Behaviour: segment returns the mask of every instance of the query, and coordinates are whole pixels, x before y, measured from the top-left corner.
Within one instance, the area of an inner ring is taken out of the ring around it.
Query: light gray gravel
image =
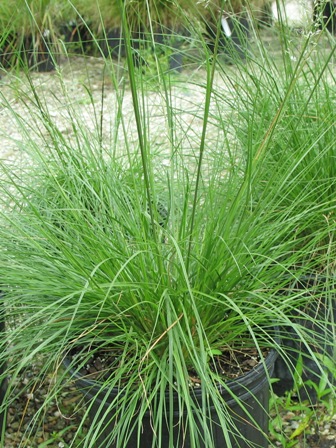
[[[118,95],[108,76],[109,68],[105,69],[101,58],[77,58],[61,63],[60,73],[32,73],[31,78],[37,93],[46,106],[53,122],[57,125],[59,130],[68,140],[71,145],[75,137],[69,115],[69,109],[84,129],[89,133],[93,141],[98,140],[99,136],[97,130],[100,125],[100,117],[102,113],[103,146],[106,151],[111,151],[111,142],[116,138],[116,146],[120,152],[125,146],[125,132],[129,143],[133,143],[137,146],[138,139],[132,104],[132,96],[129,89],[123,95],[122,107],[118,103]],[[42,146],[46,133],[36,121],[36,116],[32,113],[33,107],[29,101],[32,97],[30,86],[24,78],[7,75],[0,80],[0,158],[4,161],[20,160],[25,163],[25,142],[14,115],[19,113],[27,127],[31,127],[30,137]],[[172,89],[172,105],[175,115],[177,142],[184,152],[192,152],[199,147],[203,123],[202,115],[205,101],[204,89],[196,84],[200,82],[204,83],[206,75],[200,68],[180,75]],[[146,91],[147,113],[150,118],[148,122],[149,136],[152,147],[162,154],[169,149],[165,99],[154,84],[148,81],[148,92]],[[224,141],[223,131],[215,124],[208,124],[208,135],[207,144],[217,148],[219,141]],[[116,117],[120,106],[126,132],[119,130],[116,136]],[[23,108],[19,97],[28,103],[30,109]],[[220,106],[213,101],[213,108],[223,107],[221,113],[225,114],[224,105]],[[221,92],[229,94],[229,90],[221,84]],[[120,69],[118,77],[122,78],[124,72]],[[231,131],[227,128],[224,132],[229,136]],[[40,131],[40,135],[35,134],[36,129]],[[112,70],[119,70],[116,66]]]

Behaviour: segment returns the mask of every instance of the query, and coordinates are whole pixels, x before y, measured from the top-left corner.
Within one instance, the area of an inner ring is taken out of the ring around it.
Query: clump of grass
[[[0,6],[0,25],[2,32],[0,40],[0,46],[2,55],[0,63],[7,68],[26,65],[43,71],[51,69],[55,63],[61,50],[61,45],[59,44],[60,32],[60,27],[64,19],[71,10],[70,2],[58,2],[54,0],[35,0],[28,2],[24,0],[12,1],[14,0],[4,0]]]
[[[110,436],[127,444],[128,430],[136,413],[154,412],[153,426],[158,435],[157,444],[162,445],[161,427],[173,418],[173,405],[166,406],[165,396],[179,395],[178,410],[185,414],[195,447],[204,438],[207,447],[216,446],[204,418],[212,418],[207,410],[195,408],[190,386],[191,371],[200,380],[204,407],[211,401],[219,416],[224,438],[228,441],[235,425],[223,406],[217,386],[227,388],[227,377],[212,366],[210,359],[216,354],[254,346],[263,360],[263,349],[280,348],[274,330],[275,323],[292,329],[307,347],[313,336],[308,328],[293,320],[298,309],[304,321],[311,318],[304,310],[311,288],[283,295],[289,280],[325,268],[333,274],[330,256],[336,250],[332,237],[336,223],[330,219],[330,227],[318,226],[323,212],[334,213],[333,195],[328,192],[320,204],[318,186],[312,190],[306,186],[323,171],[323,186],[334,188],[334,172],[329,168],[333,130],[311,119],[311,106],[318,108],[328,91],[328,78],[320,89],[319,82],[329,70],[329,61],[321,55],[320,64],[308,61],[302,56],[295,66],[285,57],[281,67],[276,67],[260,39],[255,53],[245,49],[245,62],[233,51],[234,69],[228,70],[217,58],[219,36],[216,32],[214,55],[209,53],[202,35],[194,33],[203,49],[200,71],[202,75],[192,88],[202,97],[199,103],[193,97],[187,101],[189,111],[185,113],[185,98],[176,97],[176,85],[154,55],[157,72],[157,92],[148,94],[145,76],[135,68],[131,30],[126,9],[121,9],[128,79],[118,78],[111,67],[114,101],[107,112],[114,117],[112,137],[107,139],[98,119],[92,132],[74,107],[72,99],[60,77],[68,120],[73,131],[71,138],[63,134],[28,74],[30,95],[20,91],[22,102],[34,123],[30,127],[5,97],[3,104],[16,122],[24,139],[24,147],[32,162],[22,167],[2,164],[0,241],[3,269],[1,288],[5,293],[8,315],[17,322],[8,334],[9,347],[0,356],[13,359],[9,370],[13,380],[36,355],[47,357],[41,376],[49,369],[56,373],[66,353],[84,349],[81,364],[71,364],[77,372],[92,353],[107,350],[118,358],[118,368],[99,385],[101,393],[121,385],[124,390],[117,405],[123,410]],[[57,380],[34,418],[38,420],[44,408],[62,389]],[[93,446],[100,429],[90,428],[86,446]],[[129,122],[122,106],[131,103]],[[330,99],[325,117],[333,117]],[[93,112],[97,110],[93,95],[89,92]],[[141,434],[141,417],[133,424]],[[221,75],[229,89],[216,82]],[[321,141],[326,152],[314,150]],[[118,413],[115,401],[108,410]],[[182,425],[178,437],[185,437]],[[12,400],[9,384],[8,403]]]

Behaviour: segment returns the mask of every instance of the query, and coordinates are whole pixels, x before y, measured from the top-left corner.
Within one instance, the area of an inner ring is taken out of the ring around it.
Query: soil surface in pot
[[[71,362],[80,367],[79,373],[87,379],[104,381],[118,368],[121,355],[118,351],[108,350],[87,351],[85,350],[73,350],[70,355]],[[232,380],[250,371],[259,364],[261,358],[256,348],[245,348],[237,350],[223,350],[221,355],[214,356],[210,361],[210,366],[214,372],[219,373],[226,380]],[[190,370],[190,380],[192,384],[197,385],[200,381],[195,371]],[[262,357],[265,358],[270,351],[267,349],[262,349]]]

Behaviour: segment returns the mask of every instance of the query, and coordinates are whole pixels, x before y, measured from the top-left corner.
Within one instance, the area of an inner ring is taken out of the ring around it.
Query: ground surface
[[[31,369],[26,370],[17,381],[17,396],[8,413],[8,424],[4,448],[43,448],[47,447],[58,448],[81,447],[90,423],[88,417],[82,420],[85,410],[81,401],[81,396],[70,379],[66,380],[61,394],[59,398],[52,400],[40,417],[39,429],[35,430],[32,417],[42,405],[45,396],[52,386],[55,380],[52,374],[48,375],[43,383],[35,381],[41,366],[40,362],[32,364]],[[273,405],[271,412],[272,443],[269,447],[298,448],[336,448],[336,403],[326,401],[316,406],[299,406],[295,399],[279,398],[276,400],[278,412]]]

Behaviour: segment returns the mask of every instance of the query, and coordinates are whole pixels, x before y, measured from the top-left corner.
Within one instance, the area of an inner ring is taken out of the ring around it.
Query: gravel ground
[[[132,96],[129,90],[124,91],[121,109],[125,128],[115,135],[117,116],[119,107],[117,91],[106,74],[109,68],[106,69],[101,59],[74,57],[70,62],[65,60],[61,66],[60,73],[32,73],[31,78],[37,93],[46,105],[50,116],[60,132],[67,137],[70,144],[75,141],[72,123],[69,117],[69,110],[73,111],[73,115],[90,136],[93,143],[100,139],[97,130],[100,126],[100,119],[102,114],[102,142],[104,150],[111,151],[111,141],[117,140],[113,147],[121,148],[125,147],[125,132],[127,136],[127,142],[137,147],[138,140],[136,125],[132,108]],[[41,145],[45,144],[46,130],[36,129],[37,125],[33,107],[28,100],[32,98],[30,85],[26,80],[12,76],[4,76],[0,82],[2,101],[0,95],[0,158],[4,161],[21,161],[24,165],[26,155],[22,147],[22,133],[14,117],[13,112],[20,115],[27,125],[32,127],[31,138]],[[191,152],[199,146],[203,122],[202,115],[205,100],[204,89],[193,82],[205,82],[205,73],[200,70],[193,70],[176,77],[176,83],[173,87],[172,103],[176,116],[175,123],[181,149]],[[165,99],[148,77],[148,92],[146,92],[147,112],[150,117],[149,128],[149,137],[153,151],[163,152],[167,146],[167,125]],[[225,129],[225,134],[209,120],[207,144],[217,147],[219,139],[222,141],[233,132],[229,129]],[[22,102],[17,99],[19,88],[21,97],[27,102],[28,108],[23,107]],[[222,93],[230,91],[222,85]],[[217,115],[219,105],[214,103]],[[123,78],[121,67],[118,77]],[[227,113],[223,109],[221,113]],[[115,67],[115,71],[120,69]]]

